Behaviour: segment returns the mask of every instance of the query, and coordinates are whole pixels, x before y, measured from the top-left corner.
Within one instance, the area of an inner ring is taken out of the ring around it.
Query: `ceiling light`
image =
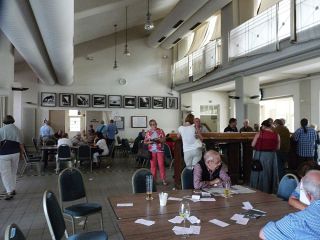
[[[146,21],[144,26],[145,30],[149,31],[153,29],[154,27],[154,25],[151,19],[151,16],[149,4],[149,0],[147,0],[147,8]]]
[[[118,67],[116,56],[117,56],[117,34],[116,27],[117,29],[117,24],[115,24],[114,27],[114,34],[115,48],[115,53],[114,64],[113,68],[115,71]]]
[[[128,42],[127,35],[127,29],[128,31],[127,22],[127,11],[128,7],[126,5],[126,16],[125,14],[126,18],[126,22],[125,37],[125,44],[124,55],[128,56],[132,55],[131,54],[128,49],[128,47],[127,40]]]

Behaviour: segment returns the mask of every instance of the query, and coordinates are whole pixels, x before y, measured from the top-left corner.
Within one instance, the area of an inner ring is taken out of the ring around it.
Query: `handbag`
[[[258,159],[255,159],[254,155],[251,163],[251,170],[254,171],[258,172],[263,170],[263,167],[260,160],[261,151],[259,151],[259,155]],[[261,131],[261,135],[260,148],[261,146],[262,136],[263,135]]]

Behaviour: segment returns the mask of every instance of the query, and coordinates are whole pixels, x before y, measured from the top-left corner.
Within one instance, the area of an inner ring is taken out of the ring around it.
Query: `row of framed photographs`
[[[144,96],[128,96],[114,95],[86,94],[57,93],[41,92],[41,106],[50,107],[57,107],[57,94],[59,98],[58,102],[60,107],[83,107],[87,108],[91,107],[96,108],[106,108],[108,105],[108,108],[134,108],[151,109],[149,108],[158,109],[178,109],[178,98],[174,97],[162,97],[154,96],[156,97]]]

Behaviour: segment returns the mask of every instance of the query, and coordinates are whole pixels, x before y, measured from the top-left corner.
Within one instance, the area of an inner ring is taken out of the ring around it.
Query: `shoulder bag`
[[[263,168],[260,160],[261,152],[262,151],[259,151],[259,155],[257,160],[254,155],[251,163],[251,170],[254,171],[258,172],[263,170]],[[263,135],[261,130],[261,135],[260,148],[261,150],[262,138],[263,140],[262,135]],[[260,136],[259,137],[260,139]]]

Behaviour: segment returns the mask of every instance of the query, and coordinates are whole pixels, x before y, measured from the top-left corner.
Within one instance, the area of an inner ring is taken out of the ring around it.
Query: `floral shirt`
[[[157,128],[154,130],[151,129],[146,132],[145,139],[144,141],[147,142],[153,139],[158,138],[158,139],[166,137],[165,136],[165,134],[163,130],[159,128]],[[163,152],[163,143],[157,142],[158,143],[149,144],[148,146],[148,150],[151,152]]]

